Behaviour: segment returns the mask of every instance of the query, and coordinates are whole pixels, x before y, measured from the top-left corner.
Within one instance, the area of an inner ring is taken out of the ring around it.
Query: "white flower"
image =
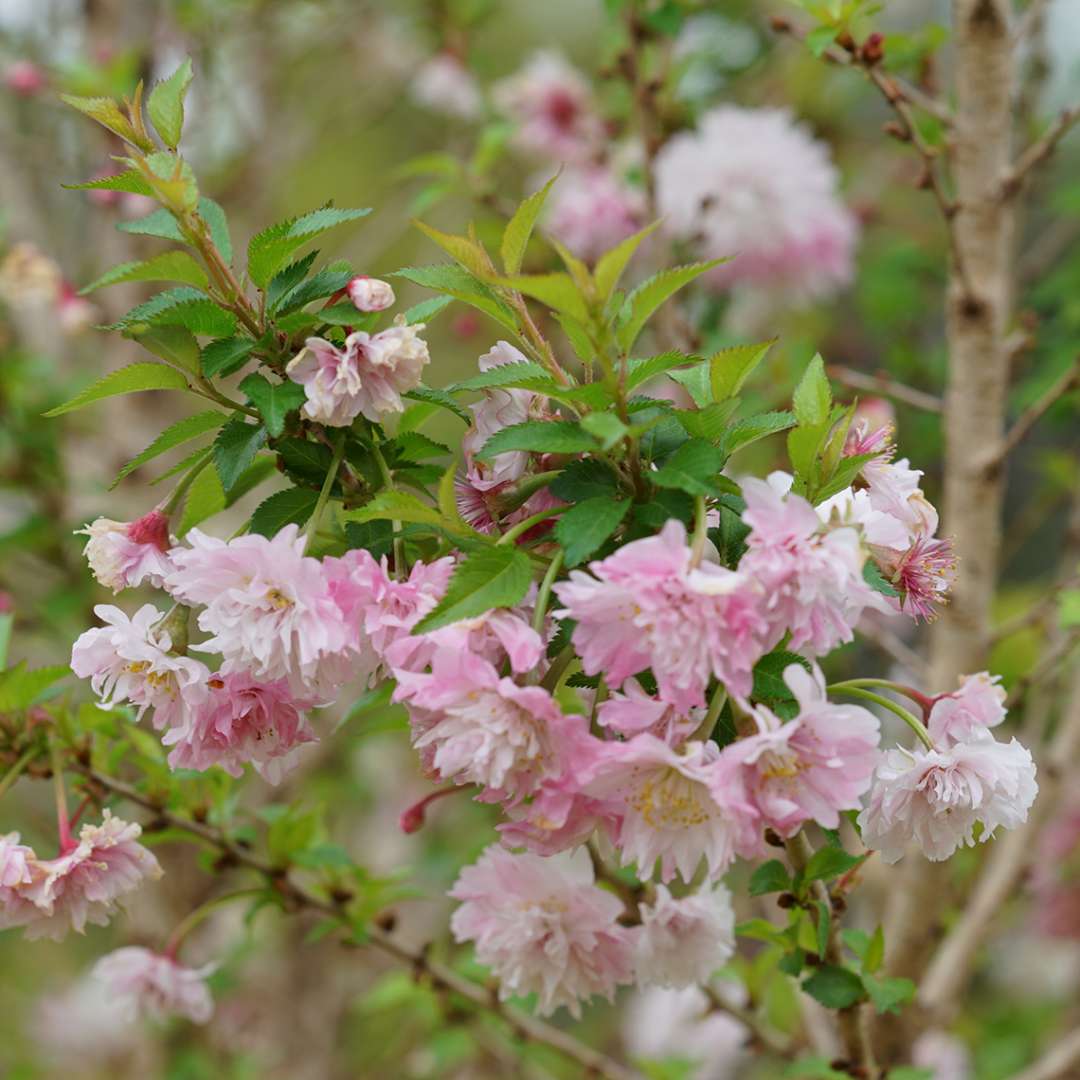
[[[475,79],[457,57],[447,52],[441,52],[423,63],[413,78],[409,90],[414,101],[424,107],[466,120],[476,119],[482,107],[482,97]]]
[[[640,906],[642,925],[638,941],[636,977],[640,985],[656,984],[669,987],[680,987],[703,983],[732,956],[735,947],[734,918],[730,892],[722,883],[680,899],[673,898],[665,885],[656,886],[656,898],[652,904]]]
[[[213,971],[213,964],[197,970],[180,964],[172,958],[141,947],[126,947],[115,950],[98,960],[92,971],[92,977],[104,983],[123,1017],[147,1015],[154,1019],[161,1019],[169,1015],[180,1015],[195,1023],[206,1023],[213,1013],[213,1000],[204,979]]]
[[[999,742],[986,730],[974,732],[967,740],[942,749],[889,750],[876,772],[868,806],[859,814],[863,842],[890,864],[901,858],[909,841],[915,841],[930,861],[944,861],[962,844],[974,846],[974,826],[981,825],[981,842],[989,839],[997,827],[1014,828],[1025,821],[1038,789],[1032,756],[1015,738],[1008,743]]]

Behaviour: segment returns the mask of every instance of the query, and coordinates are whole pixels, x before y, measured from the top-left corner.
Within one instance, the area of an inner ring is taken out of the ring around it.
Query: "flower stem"
[[[690,740],[706,740],[711,736],[728,696],[725,686],[721,683],[717,687],[710,701],[706,715],[699,726],[690,737]]]
[[[176,509],[183,498],[187,493],[196,479],[212,462],[212,457],[208,454],[205,459],[193,467],[179,482],[165,501],[159,508],[164,514],[169,515]]]
[[[393,520],[391,524],[393,535],[393,547],[392,545],[394,575],[400,580],[404,578],[405,573],[404,558],[404,543],[399,534],[402,525],[401,521]],[[386,490],[395,491],[395,486],[391,472],[378,444],[373,441],[372,446],[372,451]]]
[[[883,696],[857,686],[853,686],[848,683],[841,682],[827,686],[827,691],[836,691],[870,701],[891,712],[903,720],[912,730],[927,749],[934,750],[934,745],[924,724],[911,713],[895,702]]]
[[[343,459],[345,448],[345,438],[343,433],[337,440],[334,446],[332,459],[317,500],[316,505],[305,529],[305,535],[309,540],[317,530]]]
[[[877,687],[890,690],[916,702],[925,712],[933,705],[933,699],[915,688],[884,679],[874,678],[858,678],[835,683],[834,687],[861,687],[870,688]]]
[[[13,785],[29,763],[40,754],[40,747],[30,747],[17,759],[0,781],[0,798],[2,798]]]
[[[496,547],[509,544],[537,525],[550,518],[566,512],[571,507],[551,507],[535,514],[517,523],[500,536],[496,543]]]
[[[690,563],[691,569],[697,567],[702,559],[707,538],[707,505],[705,496],[697,495],[695,499],[695,526],[692,541]]]
[[[170,936],[164,948],[164,955],[174,961],[185,938],[212,912],[236,900],[266,894],[266,887],[253,887],[232,892],[213,898],[194,909],[178,924]]]
[[[535,631],[543,637],[543,630],[548,604],[554,583],[562,567],[564,559],[564,550],[559,549],[549,565],[541,582],[536,598],[532,626]]]
[[[50,743],[50,755],[52,767],[54,792],[56,804],[57,824],[61,854],[66,853],[74,846],[69,819],[64,781],[63,762],[59,744],[54,738]]]

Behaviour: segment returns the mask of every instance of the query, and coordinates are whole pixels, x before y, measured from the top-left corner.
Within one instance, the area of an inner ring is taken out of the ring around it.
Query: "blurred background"
[[[536,165],[517,157],[486,95],[492,83],[519,70],[538,49],[556,49],[587,75],[614,126],[625,122],[629,107],[616,68],[622,38],[599,0],[0,0],[0,604],[17,615],[12,658],[62,664],[103,596],[87,573],[75,529],[98,514],[128,520],[150,509],[144,484],[109,486],[118,469],[182,412],[165,395],[141,394],[48,422],[41,414],[99,376],[137,358],[137,345],[98,330],[149,294],[131,283],[81,296],[78,291],[110,266],[159,251],[159,242],[123,229],[150,209],[139,196],[61,187],[119,170],[109,136],[58,102],[58,93],[119,95],[170,73],[186,54],[195,62],[184,144],[204,191],[226,207],[237,247],[266,224],[326,203],[376,208],[360,227],[333,233],[321,249],[374,276],[442,259],[409,218],[459,230],[473,218],[481,234],[537,183]],[[162,843],[166,882],[142,893],[127,919],[61,946],[0,935],[0,1074],[9,1078],[68,1076],[210,1078],[571,1076],[560,1061],[517,1056],[480,1024],[447,1024],[437,996],[357,948],[309,938],[312,926],[267,910],[247,924],[229,911],[207,924],[197,941],[195,961],[216,958],[217,1015],[205,1029],[121,1024],[80,975],[111,944],[156,940],[215,887],[189,850]],[[861,225],[854,283],[824,300],[765,308],[704,293],[686,311],[709,347],[755,334],[781,337],[752,393],[765,402],[782,402],[811,354],[821,351],[840,390],[895,418],[901,453],[927,472],[923,487],[936,501],[944,356],[941,308],[946,256],[944,234],[912,154],[882,133],[887,109],[856,74],[831,68],[770,30],[769,15],[799,16],[794,6],[753,1],[645,3],[676,41],[667,105],[687,122],[717,103],[787,106],[829,145],[840,173],[843,196]],[[302,790],[305,804],[324,804],[332,836],[376,875],[402,876],[418,895],[399,907],[403,930],[419,941],[443,934],[449,906],[441,897],[461,866],[491,839],[491,812],[462,800],[447,800],[423,831],[407,838],[396,827],[399,812],[427,790],[395,709],[361,708],[277,791],[251,779],[242,796],[254,808]],[[1080,973],[1080,857],[1075,842],[1060,861],[1073,865],[1071,919],[1035,921],[1026,906],[996,952],[948,1051],[977,1080],[1010,1076],[1047,1032],[1075,1015]],[[1080,335],[1080,139],[1064,146],[1027,201],[1021,237],[1014,409],[1034,401],[1074,360]],[[1080,554],[1076,395],[1056,405],[1015,460],[1009,482],[1003,621],[1022,609],[1054,573],[1063,543]],[[1025,51],[1021,122],[1033,131],[1080,92],[1080,1],[1058,0],[1045,6]],[[890,60],[929,90],[948,82],[947,4],[902,0],[882,13]],[[469,374],[497,337],[495,325],[455,304],[430,327],[427,382],[438,387]],[[655,1000],[589,1010],[582,1034],[611,1048],[648,1032],[661,1042],[636,1052],[664,1057],[663,1034],[679,1025],[678,1002]],[[1001,640],[993,665],[1011,684],[1080,613],[1022,627]],[[712,1064],[658,1077],[756,1076],[729,1029],[697,1033]],[[0,830],[49,833],[48,794],[19,788],[0,821]],[[886,627],[884,653],[862,644],[839,662],[884,670],[902,664],[919,643]],[[473,93],[434,78],[433,57],[458,56],[474,76]],[[796,1006],[779,988],[769,1006],[779,1017]],[[402,281],[398,293],[408,303],[426,294]],[[917,393],[880,394],[881,380]],[[958,875],[976,864],[957,856]]]

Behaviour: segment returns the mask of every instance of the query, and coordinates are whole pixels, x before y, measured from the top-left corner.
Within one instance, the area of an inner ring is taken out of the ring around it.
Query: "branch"
[[[1075,1075],[1071,1068],[1080,1061],[1080,1030],[1075,1030],[1053,1046],[1040,1058],[1025,1070],[1014,1075],[1012,1080],[1056,1080],[1060,1077]]]
[[[993,631],[990,642],[992,646],[1040,622],[1059,605],[1061,591],[1080,587],[1080,574],[1057,582],[1053,586],[1044,596],[1025,612],[1003,623]]]
[[[943,403],[940,398],[898,382],[889,376],[868,374],[839,365],[828,365],[827,372],[832,379],[851,388],[880,394],[918,409],[937,414],[943,413]]]
[[[1010,171],[1001,179],[1000,198],[1009,198],[1016,194],[1020,189],[1026,176],[1052,154],[1058,144],[1080,119],[1080,106],[1073,106],[1063,110],[1041,138],[1027,148],[1013,164]]]
[[[1077,356],[1069,368],[1034,402],[1025,409],[1005,436],[997,455],[998,462],[1005,459],[1023,440],[1052,406],[1062,397],[1080,385],[1080,356]]]
[[[1058,666],[1080,641],[1080,630],[1074,630],[1046,652],[1038,665],[1015,683],[1007,698],[1006,704],[1007,708],[1015,708],[1031,688],[1053,673]]]
[[[365,942],[407,965],[436,985],[460,995],[477,1008],[495,1013],[521,1038],[549,1046],[604,1080],[640,1080],[640,1074],[582,1043],[570,1034],[502,1002],[493,991],[461,975],[453,969],[428,957],[426,948],[415,949],[397,942],[387,931],[372,923],[364,928]],[[342,905],[315,895],[290,880],[284,871],[228,838],[221,830],[171,813],[154,800],[124,782],[77,763],[71,766],[91,782],[120,797],[152,811],[158,818],[215,846],[237,863],[262,875],[281,893],[301,906],[341,920],[346,917]]]
[[[709,1000],[710,1011],[726,1013],[747,1027],[753,1039],[766,1049],[782,1055],[787,1054],[790,1049],[789,1041],[782,1035],[762,1020],[750,1009],[742,1008],[729,1002],[711,985],[706,983],[701,988]]]

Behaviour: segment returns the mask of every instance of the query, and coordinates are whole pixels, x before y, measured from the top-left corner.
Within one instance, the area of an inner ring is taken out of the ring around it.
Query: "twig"
[[[1053,672],[1080,641],[1080,631],[1074,631],[1064,637],[1046,652],[1038,665],[1015,683],[1007,698],[1006,704],[1008,708],[1013,708],[1021,701],[1032,686],[1036,685]]]
[[[365,942],[400,961],[438,986],[457,994],[477,1007],[497,1014],[522,1038],[549,1046],[604,1080],[640,1080],[640,1074],[581,1042],[570,1034],[505,1004],[490,990],[427,956],[426,948],[412,948],[397,941],[386,931],[373,923],[365,926]],[[218,829],[171,813],[154,800],[121,781],[78,763],[72,763],[72,768],[94,783],[120,797],[148,809],[171,826],[196,836],[213,845],[240,864],[264,876],[280,891],[301,906],[341,919],[345,915],[340,905],[312,894],[289,879],[283,871],[230,839]]]
[[[1080,385],[1080,357],[1076,357],[1069,368],[1034,402],[1025,409],[1005,436],[996,454],[996,461],[1002,461],[1023,441],[1039,421],[1059,399]]]
[[[860,636],[876,646],[883,652],[914,675],[921,678],[926,676],[928,666],[924,658],[908,645],[896,634],[886,626],[882,625],[868,616],[860,624],[858,632]]]
[[[1040,622],[1059,605],[1061,592],[1080,586],[1080,575],[1074,575],[1054,584],[1041,599],[1025,612],[1003,623],[994,630],[989,643],[994,645]]]
[[[1018,44],[1033,32],[1045,14],[1048,0],[1030,0],[1017,23],[1014,32],[1014,41]]]
[[[1080,1028],[1065,1036],[1034,1063],[1026,1069],[1014,1075],[1012,1080],[1056,1080],[1060,1077],[1074,1076],[1072,1069],[1080,1060]]]
[[[766,1049],[779,1054],[785,1054],[789,1049],[789,1042],[785,1037],[759,1018],[752,1010],[742,1008],[727,1001],[714,986],[707,983],[701,987],[709,1000],[710,1011],[726,1013],[744,1025],[754,1040]]]
[[[943,412],[943,402],[936,396],[900,383],[888,376],[867,374],[853,369],[838,365],[828,365],[827,371],[830,377],[840,383],[854,389],[881,394],[921,410],[937,414]]]
[[[1001,180],[1000,194],[1002,198],[1008,198],[1016,194],[1020,189],[1026,176],[1052,154],[1058,144],[1080,119],[1080,106],[1073,106],[1062,110],[1058,117],[1041,138],[1028,147],[1016,160],[1009,171]]]

